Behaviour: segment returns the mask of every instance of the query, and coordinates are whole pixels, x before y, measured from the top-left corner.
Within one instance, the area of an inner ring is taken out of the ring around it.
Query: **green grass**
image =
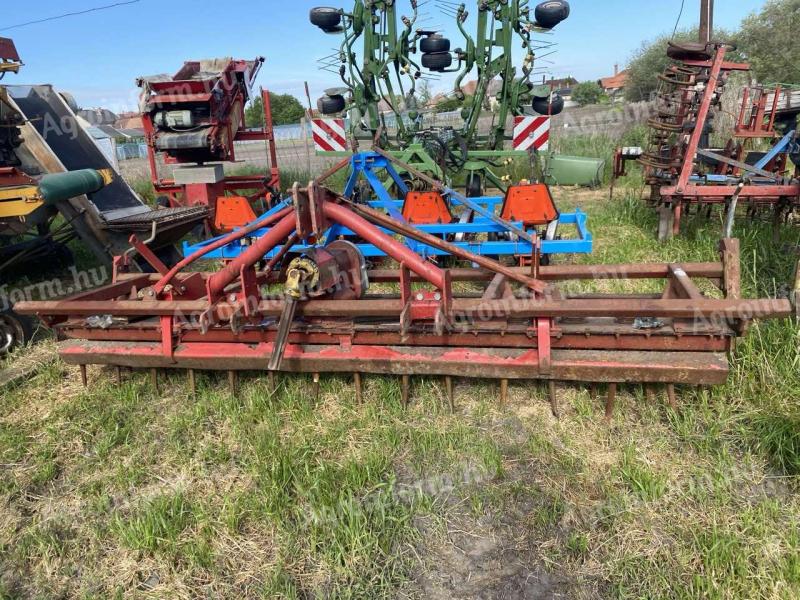
[[[397,379],[367,376],[363,404],[357,404],[348,376],[323,377],[319,398],[312,397],[309,377],[280,375],[276,392],[257,372],[243,377],[240,398],[231,398],[223,376],[201,374],[197,399],[192,401],[180,372],[162,378],[161,394],[155,394],[145,373],[131,374],[120,388],[111,372],[90,368],[91,388],[82,390],[76,370],[58,362],[0,397],[0,598],[350,598],[503,597],[500,584],[525,586],[541,580],[567,582],[556,591],[574,598],[796,598],[800,593],[800,498],[800,336],[796,322],[755,323],[735,351],[729,383],[707,391],[679,386],[680,412],[667,410],[663,396],[650,405],[639,386],[621,387],[614,422],[604,423],[602,401],[593,401],[584,385],[560,385],[562,419],[551,418],[544,389],[530,381],[510,385],[508,405],[499,407],[495,383],[457,381],[455,415],[449,412],[441,380],[414,377],[412,406],[403,409]],[[590,263],[715,260],[719,219],[688,218],[686,235],[662,245],[655,240],[655,213],[641,200],[633,178],[608,201],[606,192],[556,191],[559,207],[586,209],[597,244],[595,255],[578,259]],[[800,234],[789,226],[773,241],[769,224],[740,221],[735,231],[741,240],[744,295],[781,295],[792,277]],[[23,361],[54,350],[49,341],[10,360]]]

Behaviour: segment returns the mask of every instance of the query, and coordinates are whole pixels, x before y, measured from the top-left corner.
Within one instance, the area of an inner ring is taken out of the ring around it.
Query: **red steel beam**
[[[721,328],[714,334],[697,333],[676,335],[674,328],[654,333],[637,331],[629,324],[625,333],[618,333],[624,329],[611,327],[604,332],[564,331],[559,324],[558,335],[550,339],[550,346],[555,349],[706,352],[727,352],[734,332]],[[478,330],[474,332],[448,332],[440,336],[431,333],[413,332],[405,334],[389,331],[343,331],[338,334],[347,339],[350,345],[389,346],[441,346],[475,348],[539,348],[539,338],[525,333],[490,332]],[[139,327],[135,329],[87,329],[82,322],[73,326],[67,324],[58,330],[66,338],[78,340],[129,342],[157,342],[162,338],[157,322],[150,327]],[[278,332],[274,329],[259,331],[246,330],[233,335],[229,329],[211,329],[205,334],[195,329],[180,331],[180,343],[243,343],[254,344],[274,342]],[[289,333],[288,343],[298,345],[329,345],[337,333],[330,331],[301,332]]]
[[[702,101],[697,113],[696,125],[693,131],[685,154],[681,172],[677,184],[677,191],[682,192],[688,184],[693,171],[695,158],[701,140],[712,102],[715,96],[722,66],[726,53],[725,45],[720,45],[717,49],[709,75]]]
[[[784,318],[794,315],[791,303],[788,299],[734,300],[718,299],[699,299],[695,300],[673,299],[578,299],[556,300],[510,299],[489,301],[478,298],[454,298],[452,305],[453,313],[460,315],[490,315],[494,318],[565,318],[614,317],[621,318],[654,317],[686,319],[753,319]],[[15,305],[15,311],[21,314],[48,316],[88,316],[103,314],[117,316],[140,317],[169,315],[184,316],[205,311],[210,306],[206,300],[144,302],[135,300],[71,302],[66,301],[21,302]],[[297,315],[312,317],[399,317],[404,307],[400,299],[358,300],[311,300],[297,304]],[[283,299],[261,301],[256,309],[261,316],[276,316],[281,314],[285,303]],[[218,314],[224,317],[239,311],[239,305],[226,302],[219,302],[214,305]]]
[[[414,251],[381,231],[365,219],[346,207],[330,202],[324,202],[323,209],[326,215],[330,220],[335,221],[351,230],[384,252],[390,257],[405,265],[412,271],[441,290],[447,289],[444,271],[430,262],[423,259]]]
[[[354,346],[347,348],[337,345],[303,346],[287,345],[281,371],[322,373],[351,372],[391,375],[445,375],[470,378],[537,379],[572,381],[653,383],[679,383],[697,385],[720,385],[727,380],[729,369],[726,356],[720,353],[647,352],[552,350],[552,363],[546,373],[540,368],[538,351],[531,349],[474,349],[431,347]],[[98,364],[144,368],[170,368],[212,370],[263,370],[272,353],[273,344],[200,343],[179,345],[171,356],[165,356],[159,343],[101,342],[68,340],[60,343],[59,354],[69,364]]]
[[[296,223],[294,212],[292,211],[280,220],[241,255],[229,263],[222,269],[207,280],[207,288],[210,296],[215,299],[223,292],[225,288],[237,278],[243,268],[249,268],[257,263],[274,248],[284,241],[295,231]]]
[[[158,281],[154,287],[156,294],[160,294],[169,283],[178,273],[210,252],[236,241],[257,230],[270,225],[276,221],[284,218],[294,212],[288,207],[270,216],[235,231],[211,243],[178,262],[163,278]]]

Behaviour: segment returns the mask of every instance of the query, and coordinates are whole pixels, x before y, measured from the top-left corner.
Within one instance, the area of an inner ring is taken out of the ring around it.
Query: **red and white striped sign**
[[[347,142],[344,119],[312,119],[312,130],[314,143],[317,151],[326,152],[342,152],[347,151]]]
[[[546,151],[548,147],[550,132],[550,117],[544,116],[516,116],[514,122],[513,145],[515,150],[523,151],[527,151],[531,149]]]

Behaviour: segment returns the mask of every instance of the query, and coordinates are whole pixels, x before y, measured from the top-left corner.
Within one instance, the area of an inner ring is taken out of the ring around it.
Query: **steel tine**
[[[363,399],[362,391],[362,377],[359,372],[355,372],[354,377],[355,395],[356,403],[361,404]]]
[[[80,364],[80,371],[82,384],[84,388],[88,388],[88,380],[87,365],[85,364]]]
[[[187,373],[188,377],[188,382],[189,386],[190,394],[193,399],[196,399],[197,395],[196,377],[196,373],[194,369],[189,369]]]
[[[121,367],[117,366],[115,368],[115,372],[117,384],[119,386],[123,385],[122,384],[122,371]]]
[[[675,385],[671,383],[666,385],[667,393],[668,403],[671,409],[677,412],[678,410],[678,402],[677,404]]]
[[[501,406],[505,406],[507,402],[508,390],[508,379],[500,379],[500,402]]]
[[[612,419],[615,406],[616,403],[617,385],[616,383],[610,383],[608,387],[607,394],[606,404],[605,409],[605,418],[608,422]]]
[[[451,413],[455,413],[454,400],[454,392],[453,381],[451,376],[446,376],[445,378],[446,396],[447,394],[448,405]]]
[[[401,380],[401,402],[404,407],[408,407],[409,403],[410,395],[410,375],[402,375]]]
[[[558,402],[556,383],[554,380],[548,380],[548,387],[549,397],[552,413],[556,419],[560,419],[560,414]]]
[[[237,398],[238,394],[238,372],[234,370],[228,370],[228,377],[229,389],[230,393],[233,398]]]
[[[315,403],[319,399],[320,391],[320,373],[313,373],[312,378],[313,383],[312,386],[312,393]]]
[[[158,369],[154,368],[151,368],[150,371],[151,385],[155,394],[159,393]]]

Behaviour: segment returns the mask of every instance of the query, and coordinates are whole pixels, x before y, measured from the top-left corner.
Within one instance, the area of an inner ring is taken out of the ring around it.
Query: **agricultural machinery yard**
[[[0,510],[0,598],[418,598],[422,599],[793,598],[800,596],[800,227],[800,109],[791,66],[765,61],[758,24],[770,22],[776,40],[797,23],[775,21],[798,0],[769,0],[733,34],[714,27],[714,1],[681,2],[676,30],[635,54],[627,69],[599,82],[555,84],[556,40],[587,4],[489,0],[477,3],[347,0],[344,8],[300,8],[304,37],[323,36],[336,49],[320,60],[326,87],[315,103],[306,80],[296,122],[283,126],[285,97],[272,91],[269,42],[262,56],[161,62],[171,74],[134,77],[143,135],[133,158],[104,151],[102,131],[72,97],[49,85],[25,85],[24,44],[0,38]],[[624,99],[615,82],[638,82],[642,64],[653,74],[648,93]],[[700,4],[700,28],[679,33],[681,19],[695,20]],[[123,4],[89,10],[140,10]],[[434,85],[441,99],[424,98]]]

